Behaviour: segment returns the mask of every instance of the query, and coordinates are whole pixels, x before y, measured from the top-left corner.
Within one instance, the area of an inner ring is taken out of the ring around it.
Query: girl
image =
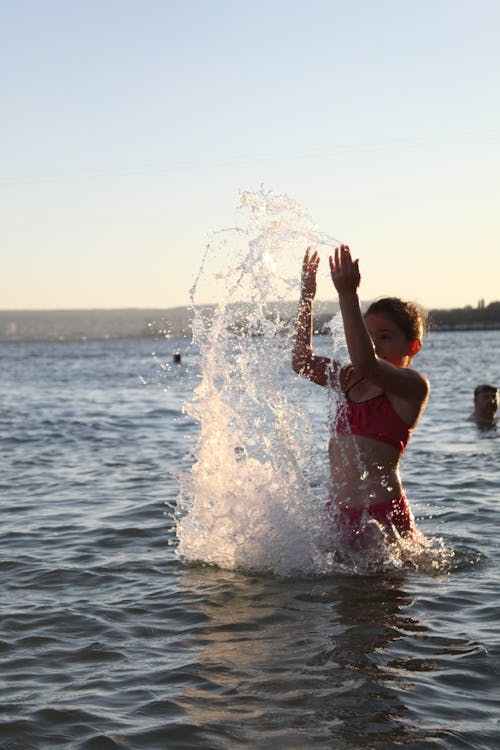
[[[301,282],[301,296],[295,328],[292,364],[297,373],[323,386],[338,384],[345,395],[345,406],[340,408],[333,425],[329,449],[331,473],[338,494],[327,504],[349,540],[354,541],[370,528],[365,522],[375,518],[390,540],[415,533],[415,524],[399,475],[400,458],[415,426],[425,408],[430,393],[427,378],[410,368],[414,357],[420,351],[425,321],[424,313],[414,304],[395,298],[386,298],[373,303],[362,317],[357,291],[360,281],[358,260],[353,261],[348,246],[341,245],[329,260],[332,279],[338,294],[350,363],[343,366],[338,362],[314,354],[312,343],[312,308],[316,290],[316,276],[320,257],[308,248],[303,262]]]

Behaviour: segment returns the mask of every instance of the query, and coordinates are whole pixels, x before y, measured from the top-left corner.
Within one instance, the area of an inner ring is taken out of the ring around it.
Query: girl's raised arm
[[[422,375],[406,366],[396,366],[378,356],[362,315],[357,291],[361,278],[358,266],[358,260],[352,260],[348,246],[342,245],[329,260],[332,279],[339,296],[339,302],[342,315],[346,340],[351,362],[356,374],[379,386],[385,390],[405,399],[422,402],[428,396],[428,382]],[[411,342],[408,342],[408,360],[412,359]]]
[[[315,250],[312,254],[308,247],[302,264],[301,285],[301,293],[295,326],[292,354],[292,367],[299,375],[303,376],[320,385],[327,385],[330,359],[326,357],[321,357],[314,355],[312,340],[313,328],[313,302],[316,292],[316,277],[320,258]]]

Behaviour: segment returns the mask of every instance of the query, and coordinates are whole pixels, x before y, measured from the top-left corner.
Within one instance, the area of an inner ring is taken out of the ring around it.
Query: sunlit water
[[[322,471],[321,463],[313,460],[313,443],[309,420],[299,404],[299,391],[290,386],[290,348],[290,323],[282,317],[280,305],[297,294],[297,252],[314,241],[332,245],[335,240],[319,237],[310,220],[293,200],[262,191],[242,194],[243,226],[215,234],[206,249],[202,270],[191,295],[197,313],[193,324],[194,342],[200,349],[201,381],[185,409],[201,424],[194,465],[182,482],[183,493],[177,509],[178,554],[183,560],[215,563],[223,567],[280,574],[320,572],[326,561],[320,547],[321,520],[317,511],[320,507],[306,472]],[[212,317],[196,309],[196,300],[203,283],[218,282],[221,301]],[[321,475],[316,483],[320,495],[325,483]]]
[[[263,335],[227,348],[225,338],[212,340],[201,323],[196,344],[180,340],[0,344],[1,475],[0,750],[127,748],[131,750],[312,748],[348,750],[394,748],[495,750],[500,744],[498,705],[500,586],[498,531],[500,492],[498,431],[480,432],[470,420],[473,386],[484,380],[499,380],[500,332],[430,333],[418,358],[418,366],[432,381],[430,402],[403,458],[402,473],[419,529],[426,540],[443,540],[432,566],[415,557],[370,569],[329,559],[320,529],[327,473],[328,399],[324,390],[296,377],[289,367],[289,337],[285,330],[273,348]],[[241,395],[226,387],[249,371],[256,391]],[[316,337],[317,350],[332,351],[330,337]],[[266,368],[257,368],[251,352],[264,350]],[[304,236],[296,239],[299,262]],[[172,360],[178,350],[183,355],[180,365]],[[199,283],[209,272],[209,257]]]

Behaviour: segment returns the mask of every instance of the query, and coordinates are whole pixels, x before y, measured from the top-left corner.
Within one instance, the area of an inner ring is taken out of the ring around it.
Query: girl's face
[[[399,367],[408,366],[412,358],[420,348],[418,341],[414,342],[408,340],[403,332],[396,324],[388,313],[377,312],[367,314],[364,319],[367,328],[374,345],[377,356],[394,365]]]

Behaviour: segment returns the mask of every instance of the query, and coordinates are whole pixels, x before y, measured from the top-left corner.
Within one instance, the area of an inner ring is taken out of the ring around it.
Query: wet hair
[[[371,313],[384,313],[390,316],[395,324],[399,327],[409,341],[417,340],[421,341],[428,328],[427,313],[415,303],[394,297],[390,297],[380,299],[372,303],[365,312],[365,316]]]
[[[480,384],[475,388],[474,393],[474,399],[476,399],[478,395],[482,392],[490,392],[494,394],[498,393],[498,389],[497,387],[490,384]]]

